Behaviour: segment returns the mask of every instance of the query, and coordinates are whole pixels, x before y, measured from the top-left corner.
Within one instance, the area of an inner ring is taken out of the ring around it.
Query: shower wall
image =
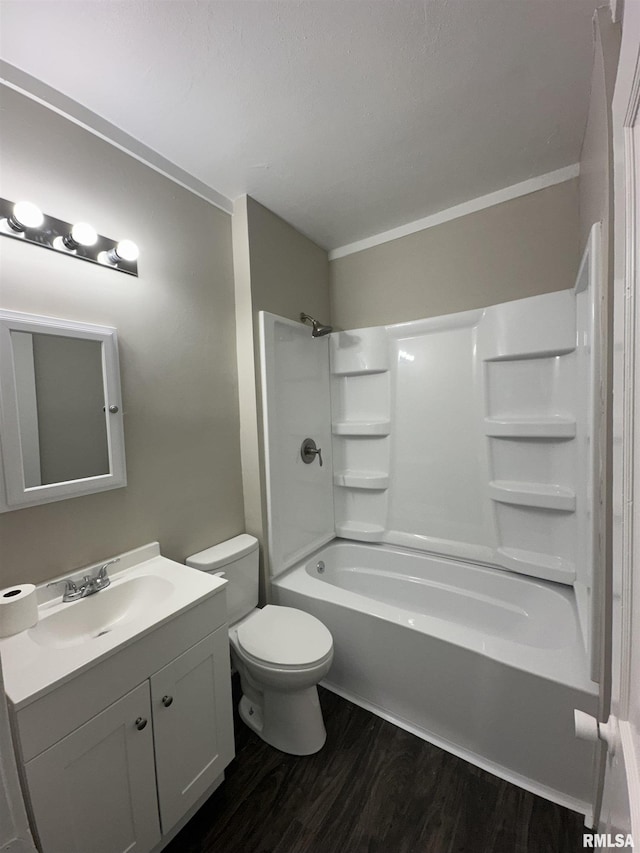
[[[307,326],[262,313],[262,380],[267,451],[271,569],[274,576],[334,536],[352,540],[397,545],[491,566],[575,587],[585,645],[594,658],[592,623],[599,595],[594,568],[594,518],[600,499],[597,462],[599,397],[598,364],[599,225],[594,226],[575,289],[545,294],[486,308],[412,322],[334,333],[329,338],[313,339]],[[309,436],[323,449],[324,466],[303,464],[299,445]]]
[[[589,641],[596,596],[593,583],[594,513],[598,504],[596,454],[598,424],[593,390],[598,359],[597,307],[600,231],[596,224],[574,289],[519,300],[483,309],[424,320],[332,334],[331,344],[332,425],[334,457],[335,535],[354,540],[399,545],[494,566],[549,581],[575,585],[585,639]]]
[[[260,312],[261,378],[265,450],[269,561],[270,573],[276,575],[334,537],[334,523],[329,368],[329,345],[327,337],[313,338],[310,327],[266,312]],[[308,465],[301,458],[301,445],[306,438],[314,439],[322,454],[322,466],[318,458]]]
[[[341,333],[333,337],[331,358],[337,535],[353,539],[390,543],[499,565],[550,580],[572,583],[575,577],[577,459],[574,451],[577,408],[574,392],[576,323],[575,296],[566,291],[470,312],[386,327]]]

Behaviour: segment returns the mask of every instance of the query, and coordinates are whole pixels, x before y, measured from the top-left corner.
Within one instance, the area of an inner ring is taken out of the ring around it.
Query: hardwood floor
[[[288,756],[266,745],[240,722],[236,722],[237,757],[227,770],[225,782],[166,849],[167,853],[572,853],[582,849],[583,817],[526,792],[476,768],[320,688],[328,736],[324,750],[311,757]]]

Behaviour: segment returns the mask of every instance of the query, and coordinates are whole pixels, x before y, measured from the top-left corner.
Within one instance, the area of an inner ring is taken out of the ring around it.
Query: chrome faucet
[[[111,581],[107,572],[107,567],[118,562],[120,558],[115,558],[102,565],[93,576],[89,575],[85,575],[79,583],[71,578],[67,578],[47,584],[48,587],[60,584],[64,584],[64,590],[62,598],[63,603],[74,601],[94,594],[104,589],[110,585]]]
[[[64,584],[64,590],[62,598],[63,602],[75,601],[81,597],[81,593],[76,584],[70,577],[62,580],[48,583],[46,588],[63,584]]]
[[[96,593],[109,586],[111,582],[107,572],[107,566],[118,561],[119,557],[102,565],[97,572],[96,575],[92,577],[88,575],[83,577],[83,581],[80,587],[80,597],[83,598]]]

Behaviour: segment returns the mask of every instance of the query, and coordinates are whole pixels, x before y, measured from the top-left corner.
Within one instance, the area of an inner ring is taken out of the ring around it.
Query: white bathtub
[[[272,582],[272,602],[302,609],[319,617],[333,633],[335,649],[333,664],[324,686],[431,742],[525,788],[583,813],[590,814],[593,747],[573,737],[573,708],[595,713],[598,688],[589,680],[572,589],[500,571],[393,547],[364,545],[334,540]]]

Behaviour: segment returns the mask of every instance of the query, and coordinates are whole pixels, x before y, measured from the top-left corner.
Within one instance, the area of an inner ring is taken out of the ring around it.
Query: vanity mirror
[[[126,486],[126,476],[120,383],[116,329],[3,310],[0,314],[0,512]]]

